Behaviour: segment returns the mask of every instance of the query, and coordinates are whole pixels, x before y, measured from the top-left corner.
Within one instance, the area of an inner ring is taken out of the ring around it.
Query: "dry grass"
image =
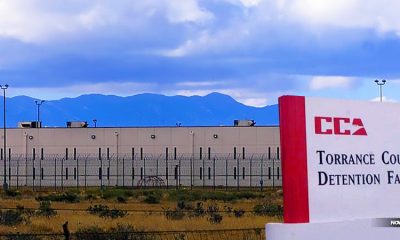
[[[204,202],[204,207],[212,202],[217,204],[222,211],[226,205],[236,209],[241,208],[246,211],[245,215],[239,218],[236,217],[232,214],[222,213],[223,219],[220,224],[215,224],[211,223],[207,220],[207,216],[203,217],[185,217],[181,220],[168,220],[163,213],[139,212],[129,212],[126,217],[116,219],[104,218],[89,214],[85,210],[90,206],[96,204],[103,204],[113,208],[129,210],[161,211],[166,208],[175,208],[176,202],[164,200],[159,204],[146,204],[137,199],[130,199],[125,203],[119,203],[114,199],[105,200],[103,199],[97,199],[92,201],[86,200],[76,203],[52,202],[52,208],[57,209],[75,209],[75,211],[69,210],[57,210],[57,215],[51,218],[34,216],[26,223],[11,227],[0,225],[0,233],[13,233],[17,232],[24,233],[62,233],[62,224],[68,220],[71,232],[75,232],[79,228],[96,225],[104,229],[115,227],[118,223],[131,224],[136,228],[148,231],[177,230],[176,231],[193,230],[220,229],[257,228],[263,228],[267,222],[279,222],[283,220],[273,217],[256,216],[249,212],[254,206],[264,200],[260,199],[255,199],[235,201],[229,203],[220,201],[210,201]],[[16,199],[8,199],[4,198],[0,199],[0,208],[15,208],[18,204],[27,208],[38,208],[39,204],[34,198],[36,194],[28,193]],[[282,199],[275,199],[279,202]],[[79,209],[84,211],[78,211]]]

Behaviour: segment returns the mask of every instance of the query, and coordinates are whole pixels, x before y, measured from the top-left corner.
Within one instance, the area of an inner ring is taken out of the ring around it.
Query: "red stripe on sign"
[[[284,213],[284,223],[304,223],[309,222],[308,180],[307,169],[307,157],[306,134],[305,97],[295,96],[281,96],[279,100],[280,128],[280,136],[282,156],[282,167],[283,171],[282,175],[283,187]]]

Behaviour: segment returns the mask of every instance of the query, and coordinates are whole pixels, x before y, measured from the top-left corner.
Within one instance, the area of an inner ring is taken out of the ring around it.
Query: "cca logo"
[[[360,118],[356,118],[352,119],[350,118],[336,117],[325,117],[317,116],[314,118],[315,126],[315,134],[334,135],[362,135],[366,136],[367,134],[362,121]]]

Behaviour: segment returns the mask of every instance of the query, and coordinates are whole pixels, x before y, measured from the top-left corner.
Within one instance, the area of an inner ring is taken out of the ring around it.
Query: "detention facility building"
[[[0,182],[4,179],[4,160],[6,164],[6,180],[10,187],[30,186],[35,188],[46,187],[69,187],[108,186],[134,187],[157,186],[173,187],[178,186],[229,187],[248,187],[281,186],[280,138],[279,127],[275,126],[234,126],[184,127],[125,127],[111,128],[96,127],[34,128],[13,128],[7,129],[6,139],[7,149],[1,148],[0,160]],[[0,146],[4,146],[4,135],[2,134]]]

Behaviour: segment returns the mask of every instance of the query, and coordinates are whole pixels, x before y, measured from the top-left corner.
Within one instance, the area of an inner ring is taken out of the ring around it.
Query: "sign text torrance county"
[[[327,153],[323,150],[317,150],[316,153],[318,157],[319,165],[351,166],[364,166],[381,164],[388,166],[400,165],[400,154],[393,154],[388,151],[381,152],[378,161],[374,153],[360,154],[349,154]],[[318,171],[318,186],[333,185],[377,185],[386,183],[387,184],[400,184],[400,174],[398,174],[392,170],[387,170],[384,177],[382,177],[381,173],[363,173],[341,174],[334,174],[323,171]]]

